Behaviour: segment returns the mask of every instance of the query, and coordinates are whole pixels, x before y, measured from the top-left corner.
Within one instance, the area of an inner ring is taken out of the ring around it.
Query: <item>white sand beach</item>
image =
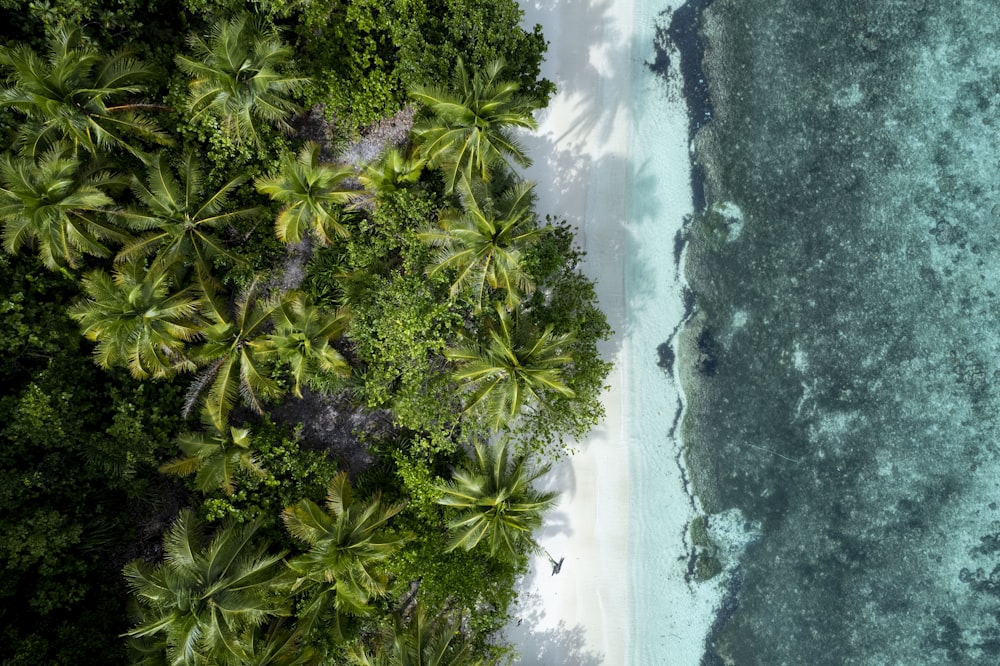
[[[652,57],[653,16],[643,16],[642,0],[529,0],[523,3],[526,28],[540,22],[550,45],[542,74],[557,84],[559,92],[539,117],[540,129],[525,141],[535,163],[525,174],[538,185],[539,211],[563,217],[578,227],[578,240],[588,253],[584,271],[596,280],[599,300],[617,334],[602,350],[615,364],[604,399],[608,418],[547,479],[548,487],[561,491],[561,499],[537,538],[554,559],[566,558],[558,576],[545,556],[537,557],[521,586],[521,604],[505,636],[518,647],[525,666],[657,664],[697,664],[719,594],[717,582],[700,589],[685,583],[684,529],[693,514],[692,502],[685,492],[678,463],[678,444],[668,435],[677,415],[678,383],[657,366],[657,346],[668,341],[683,316],[681,277],[672,258],[674,237],[691,210],[686,111],[677,83],[673,91],[646,70],[642,60]],[[646,92],[663,96],[663,106],[653,115],[635,105],[636,86],[661,87]],[[635,192],[642,190],[642,201],[633,206]]]

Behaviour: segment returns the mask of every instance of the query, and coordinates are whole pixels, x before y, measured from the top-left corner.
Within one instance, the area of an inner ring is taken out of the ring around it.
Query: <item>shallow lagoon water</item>
[[[698,77],[684,51],[697,44],[693,8],[677,20],[663,0],[636,0],[632,17],[629,155],[628,206],[624,226],[626,246],[622,256],[626,301],[621,362],[627,382],[622,400],[624,441],[629,451],[630,503],[628,557],[629,581],[629,619],[628,664],[696,665],[701,659],[705,637],[724,595],[725,579],[693,583],[689,525],[699,512],[699,503],[688,481],[679,437],[684,405],[674,350],[692,302],[685,286],[683,266],[684,228],[700,198],[691,189],[690,133],[704,118],[704,112],[684,98],[698,87]],[[746,540],[740,513],[729,511],[711,524],[712,536],[730,546],[718,555],[724,566],[735,564],[740,547]],[[685,34],[670,33],[684,23]]]
[[[705,169],[708,212],[690,226],[686,272],[698,304],[679,363],[688,405],[682,430],[694,486],[708,515],[736,510],[760,531],[725,580],[729,597],[708,641],[702,664],[982,664],[1000,661],[1000,443],[998,431],[1000,361],[1000,135],[1000,13],[991,1],[855,0],[715,0],[702,19],[708,49],[704,65],[715,117],[697,136],[697,159]]]

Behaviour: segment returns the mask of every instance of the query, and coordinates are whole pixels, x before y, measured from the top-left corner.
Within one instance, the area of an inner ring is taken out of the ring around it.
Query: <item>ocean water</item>
[[[699,584],[692,579],[695,565],[689,524],[701,513],[698,499],[691,491],[679,436],[684,407],[675,351],[684,322],[691,314],[692,301],[683,276],[685,229],[700,199],[692,194],[691,133],[705,118],[706,111],[696,102],[705,92],[704,81],[687,65],[698,60],[687,55],[697,41],[693,7],[676,20],[664,0],[636,0],[632,20],[631,61],[628,209],[625,224],[627,246],[623,256],[626,301],[622,360],[627,381],[623,411],[624,433],[629,452],[630,509],[629,514],[629,619],[628,664],[694,666],[701,660],[705,636],[724,597],[725,577]],[[718,516],[711,528],[736,536],[724,540],[732,547],[726,555],[719,553],[721,567],[731,568],[744,538],[743,520],[732,521],[734,513]],[[686,95],[693,101],[690,122]]]
[[[710,533],[703,570],[707,581],[688,580],[680,592],[638,572],[670,569],[655,553],[672,547],[638,539],[635,586],[632,664],[843,665],[1000,664],[1000,206],[1000,6],[993,0],[714,0],[699,20],[706,47],[702,73],[711,97],[711,121],[696,134],[696,162],[704,174],[704,207],[685,228],[683,271],[693,293],[693,313],[679,337],[662,321],[660,335],[636,333],[632,340],[681,380],[687,404],[680,430],[697,510],[711,529],[724,524],[746,548],[727,551],[725,535]],[[699,597],[703,588],[725,595],[696,659],[669,652],[674,632],[660,608]],[[646,262],[638,262],[632,282],[673,280],[677,260],[668,243]],[[654,464],[671,464],[658,449],[633,466],[636,493],[656,493]],[[656,501],[642,505],[646,518],[632,522],[647,533],[657,526]],[[650,156],[639,172],[653,180],[670,166]],[[644,384],[664,396],[659,408],[673,410],[677,399],[661,384]],[[657,360],[656,343],[673,340],[679,357],[663,351]],[[642,401],[634,418],[651,417],[655,407]],[[654,144],[639,135],[636,156]],[[672,104],[666,81],[660,104]],[[662,539],[691,539],[691,530]]]

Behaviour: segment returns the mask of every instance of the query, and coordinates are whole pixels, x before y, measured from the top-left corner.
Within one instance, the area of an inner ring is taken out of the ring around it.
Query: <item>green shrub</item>
[[[266,471],[263,477],[244,476],[237,481],[235,493],[228,495],[221,490],[204,495],[199,515],[206,521],[214,523],[227,519],[243,523],[262,517],[266,522],[265,534],[270,541],[288,548],[291,543],[281,524],[280,514],[283,509],[303,499],[309,499],[321,504],[325,499],[329,482],[338,472],[338,466],[322,451],[302,449],[290,431],[266,417],[245,425],[251,428],[252,447],[258,463]]]

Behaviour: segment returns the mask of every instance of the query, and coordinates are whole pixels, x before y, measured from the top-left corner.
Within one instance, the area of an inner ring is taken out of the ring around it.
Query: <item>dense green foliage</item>
[[[160,537],[147,531],[166,527],[155,519],[164,504],[170,504],[169,485],[156,478],[155,465],[174,450],[171,442],[181,424],[177,416],[183,394],[180,387],[170,384],[148,385],[131,380],[126,373],[105,374],[96,367],[65,309],[75,294],[75,285],[61,275],[46,272],[31,256],[0,257],[4,278],[0,287],[0,343],[3,347],[0,381],[5,388],[0,404],[0,503],[4,508],[0,522],[0,567],[4,571],[0,588],[0,659],[9,664],[61,664],[92,663],[98,654],[111,663],[124,660],[123,648],[117,635],[128,627],[124,612],[125,592],[118,570],[129,553],[137,554]]]
[[[136,151],[131,137],[140,137],[158,143],[169,143],[170,139],[142,110],[150,105],[128,101],[129,96],[144,92],[153,77],[152,69],[140,62],[127,50],[119,50],[107,55],[85,41],[81,29],[66,22],[50,28],[44,55],[25,45],[6,46],[0,52],[0,61],[11,73],[11,85],[0,96],[0,106],[12,109],[26,117],[17,134],[17,143],[30,155],[40,155],[48,147],[58,143],[68,146],[74,155],[82,151],[94,156],[118,148]]]
[[[7,255],[0,255],[1,347],[0,496],[2,500],[0,658],[4,663],[341,663],[405,663],[414,632],[448,664],[493,663],[505,653],[490,637],[504,622],[544,511],[554,499],[529,487],[547,466],[529,467],[529,458],[562,452],[562,437],[579,437],[602,416],[598,393],[609,368],[596,351],[609,332],[565,225],[541,223],[530,189],[510,166],[528,162],[509,130],[533,125],[532,110],[544,106],[553,86],[537,77],[544,46],[540,33],[520,30],[517,3],[507,0],[259,2],[252,16],[241,3],[218,0],[141,3],[68,0],[40,5],[0,0],[0,12],[27,12],[0,43],[0,125],[11,147],[0,159],[0,213]],[[268,413],[316,395],[336,401],[339,420],[360,424],[317,444]],[[421,105],[413,131],[360,152],[367,157],[337,164],[331,156],[357,138],[363,124],[394,114],[415,101]],[[311,127],[295,112],[318,105],[336,122]],[[445,112],[447,99],[464,103],[466,111]],[[470,153],[457,145],[471,135],[477,144]]]
[[[347,119],[348,125],[369,123],[391,113],[406,101],[407,91],[414,86],[448,82],[460,58],[475,71],[504,56],[511,65],[509,75],[524,91],[544,105],[555,88],[549,81],[539,79],[539,69],[546,44],[539,28],[527,33],[520,28],[521,11],[515,2],[482,0],[356,0],[352,2],[322,1],[290,5],[292,14],[303,12],[296,30],[299,40],[296,45],[306,74],[315,82],[308,101],[324,104],[335,117]],[[351,85],[356,81],[365,81],[365,86]]]
[[[389,575],[382,563],[405,543],[406,535],[388,530],[386,524],[404,508],[404,504],[384,505],[378,492],[369,500],[356,499],[345,473],[340,473],[331,481],[326,499],[325,511],[309,499],[305,499],[285,509],[282,516],[289,533],[308,547],[307,551],[289,561],[288,565],[295,577],[294,590],[304,593],[306,598],[298,613],[299,622],[309,627],[333,614],[364,615],[371,611],[373,601],[388,594]],[[326,623],[340,625],[336,619],[327,619]]]
[[[310,230],[324,243],[329,244],[331,235],[346,237],[350,234],[337,218],[338,205],[350,202],[352,190],[342,185],[343,181],[354,173],[349,167],[334,167],[321,163],[319,157],[320,147],[318,143],[308,142],[296,159],[289,154],[283,158],[279,172],[274,176],[258,179],[256,185],[258,190],[275,200],[285,204],[275,220],[276,235],[284,242],[299,243]]]
[[[298,107],[290,96],[306,84],[307,80],[288,71],[292,48],[282,41],[275,27],[261,18],[241,13],[230,19],[213,24],[207,38],[193,33],[188,39],[193,55],[177,55],[176,62],[181,71],[191,77],[186,107],[195,122],[205,117],[214,119],[222,131],[238,144],[246,142],[257,143],[263,141],[262,125],[269,124],[288,134],[293,130],[288,120]]]

